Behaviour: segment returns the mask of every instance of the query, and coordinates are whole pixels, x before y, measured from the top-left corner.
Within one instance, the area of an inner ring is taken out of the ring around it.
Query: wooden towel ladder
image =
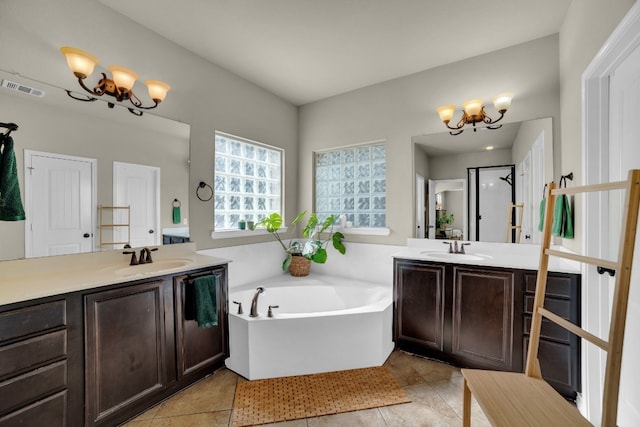
[[[510,203],[509,205],[507,225],[505,243],[511,243],[512,230],[516,230],[516,237],[514,243],[520,243],[521,236],[522,230],[522,224],[524,209],[524,204],[516,204]],[[512,225],[513,212],[515,208],[516,212],[517,218],[516,225]]]
[[[601,427],[616,427],[622,351],[630,282],[640,198],[640,170],[630,170],[626,181],[557,189],[554,182],[549,184],[546,194],[547,199],[532,321],[525,373],[519,373],[466,369],[461,370],[464,377],[463,412],[463,426],[469,427],[471,419],[471,396],[474,396],[490,422],[495,426],[591,426],[589,422],[542,378],[538,357],[538,347],[543,317],[553,322],[604,350],[607,354],[603,396]],[[613,190],[626,189],[625,202],[618,258],[616,262],[563,252],[550,249],[552,223],[556,195]],[[615,285],[608,341],[599,338],[548,310],[544,305],[549,259],[550,255],[616,270]]]

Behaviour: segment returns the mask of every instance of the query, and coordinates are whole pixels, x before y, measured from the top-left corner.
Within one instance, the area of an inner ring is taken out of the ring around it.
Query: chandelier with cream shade
[[[513,95],[512,93],[504,93],[492,98],[493,105],[500,115],[497,119],[493,119],[485,113],[483,99],[472,99],[463,103],[463,115],[454,127],[449,124],[453,117],[456,107],[455,105],[446,105],[442,106],[437,109],[440,119],[450,131],[450,135],[460,135],[464,130],[464,126],[469,124],[473,126],[474,133],[477,129],[476,124],[485,124],[484,128],[495,130],[503,126],[494,124],[501,120],[510,106]]]
[[[114,97],[118,102],[129,101],[136,108],[127,108],[132,113],[139,116],[143,114],[142,110],[147,110],[155,108],[165,99],[170,86],[164,82],[157,80],[145,80],[149,95],[155,104],[150,106],[143,106],[142,102],[135,94],[132,89],[139,75],[132,70],[119,66],[108,66],[113,78],[109,79],[105,73],[92,90],[84,84],[84,80],[90,76],[98,63],[98,59],[89,53],[76,48],[64,46],[59,49],[66,57],[68,66],[77,78],[80,85],[83,89],[94,96],[78,97],[68,90],[66,91],[69,96],[77,100],[89,102],[96,100],[95,96],[109,95]],[[110,108],[114,108],[114,103],[108,102]]]

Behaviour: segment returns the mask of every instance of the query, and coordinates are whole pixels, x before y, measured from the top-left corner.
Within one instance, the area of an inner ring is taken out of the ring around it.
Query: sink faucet
[[[457,240],[453,242],[443,242],[443,244],[448,244],[449,246],[449,253],[458,254],[465,254],[465,251],[464,246],[468,246],[472,243],[460,243],[460,245],[459,245]]]
[[[251,303],[251,307],[249,316],[252,317],[258,317],[258,307],[257,309],[258,302],[258,298],[261,293],[265,291],[263,287],[258,287],[255,294],[254,295]]]
[[[159,249],[157,248],[150,249],[146,247],[142,249],[141,249],[138,261],[138,264],[152,263],[153,261],[151,257],[151,253],[152,251],[156,251]]]

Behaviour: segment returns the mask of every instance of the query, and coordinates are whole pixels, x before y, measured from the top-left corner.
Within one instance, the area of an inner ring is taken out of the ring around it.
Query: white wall
[[[553,144],[552,136],[553,132],[552,120],[550,117],[541,119],[524,122],[520,127],[512,148],[512,163],[516,165],[522,162],[527,153],[535,142],[540,133],[544,132],[545,136],[544,144],[545,158],[545,175],[544,179],[545,183],[554,180],[559,182],[560,172],[560,162],[556,162],[558,167],[558,171],[554,172],[554,153],[554,145],[560,144]]]
[[[313,209],[313,185],[312,181],[313,151],[381,139],[387,140],[387,219],[391,234],[387,237],[359,237],[358,241],[392,244],[404,244],[414,231],[414,179],[411,136],[443,132],[444,128],[435,110],[439,105],[452,103],[459,104],[470,97],[481,97],[487,99],[505,90],[515,90],[516,94],[511,109],[505,118],[506,122],[516,122],[539,117],[559,117],[558,39],[557,34],[527,43],[357,90],[303,106],[299,113],[299,152],[300,176],[298,196],[300,209]],[[533,68],[540,70],[534,79],[523,77],[523,70]],[[432,179],[436,174],[431,163],[429,171]],[[509,154],[507,163],[512,162]]]
[[[429,159],[430,178],[435,180],[467,178],[467,168],[473,167],[494,166],[499,166],[512,164],[512,153],[511,149],[499,149],[501,150],[484,151],[480,152],[456,154],[434,157]]]
[[[561,112],[561,131],[560,160],[560,174],[574,173],[574,185],[579,185],[583,183],[582,166],[582,131],[582,97],[581,78],[584,71],[613,30],[635,1],[631,0],[604,1],[600,0],[579,0],[571,3],[561,29],[559,50],[560,54],[560,72],[561,92],[560,96]],[[570,249],[580,252],[582,243],[581,231],[583,226],[580,200],[576,200],[574,229],[578,230],[575,234],[575,239],[562,239],[562,244]]]

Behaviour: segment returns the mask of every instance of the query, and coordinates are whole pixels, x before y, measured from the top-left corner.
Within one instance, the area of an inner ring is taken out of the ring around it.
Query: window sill
[[[264,228],[258,228],[254,230],[239,230],[241,229],[233,230],[220,230],[211,232],[211,238],[215,240],[222,239],[236,238],[256,236],[271,234]],[[287,227],[283,227],[279,229],[279,233],[283,233],[287,231]]]
[[[338,227],[334,227],[334,231],[339,231],[346,235],[360,235],[383,236],[390,236],[390,228],[357,227],[350,227],[346,228]]]

